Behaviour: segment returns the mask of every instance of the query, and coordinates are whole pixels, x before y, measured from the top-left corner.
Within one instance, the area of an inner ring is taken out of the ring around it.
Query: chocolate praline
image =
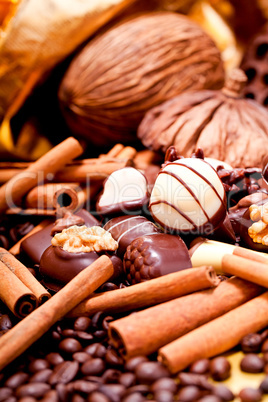
[[[178,236],[161,233],[154,233],[156,234],[147,235],[136,238],[127,248],[123,261],[123,266],[129,282],[133,284],[141,282],[192,267],[189,252],[183,240]]]
[[[106,223],[103,228],[108,231],[117,242],[118,242],[119,246],[116,252],[117,256],[123,257],[128,245],[135,239],[141,236],[156,233],[161,233],[162,231],[153,223],[146,218],[142,216],[125,215],[113,218]]]
[[[117,278],[123,271],[121,258],[106,252],[98,253],[94,251],[88,252],[71,253],[58,246],[49,246],[42,255],[40,262],[39,271],[43,278],[44,284],[50,289],[57,291],[63,286],[74,278],[78,274],[89,265],[91,264],[103,254],[105,254],[111,259],[114,269],[114,273],[110,279],[111,281]]]

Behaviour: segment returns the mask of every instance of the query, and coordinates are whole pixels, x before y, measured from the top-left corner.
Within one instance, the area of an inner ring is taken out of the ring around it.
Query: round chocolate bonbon
[[[176,161],[167,163],[161,170],[158,175],[151,195],[149,207],[154,220],[167,230],[182,233],[208,234],[217,228],[224,219],[226,215],[226,198],[223,185],[218,175],[211,165],[202,159],[196,158],[183,158]]]
[[[136,238],[144,235],[156,233],[160,233],[161,231],[156,225],[143,216],[138,216],[127,215],[113,218],[106,223],[103,228],[111,234],[114,239],[118,242],[118,248],[116,252],[119,256],[123,257],[127,247]]]
[[[188,250],[182,239],[178,236],[161,233],[156,233],[136,238],[127,248],[123,261],[123,266],[129,282],[133,284],[141,282],[184,269],[192,267]]]

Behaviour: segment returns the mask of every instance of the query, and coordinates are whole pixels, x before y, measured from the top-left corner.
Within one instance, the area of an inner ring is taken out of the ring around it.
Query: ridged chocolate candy
[[[161,233],[154,233],[156,234],[147,235],[136,238],[127,248],[123,261],[123,267],[128,280],[130,283],[135,284],[181,270],[192,267],[190,257],[186,246],[182,239],[178,236]]]

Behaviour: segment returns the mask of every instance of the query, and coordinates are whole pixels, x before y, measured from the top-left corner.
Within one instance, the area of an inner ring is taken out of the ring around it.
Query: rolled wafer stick
[[[105,292],[85,300],[72,310],[68,315],[69,317],[88,316],[92,315],[98,311],[103,311],[112,313],[117,312],[124,312],[144,307],[153,305],[206,288],[217,286],[219,282],[214,270],[210,267],[205,266],[194,269],[182,270],[178,272],[170,274],[121,289],[115,290],[112,292]]]
[[[124,149],[124,145],[119,143],[115,145],[114,146],[107,154],[102,154],[98,157],[101,158],[112,158],[117,157],[117,156],[119,153],[120,152]]]
[[[25,209],[21,208],[10,208],[12,209],[8,209],[6,212],[7,215],[21,215],[40,216],[45,216],[52,217],[56,216],[56,210],[43,209],[29,208]]]
[[[238,278],[231,278],[219,284],[216,288],[207,290],[201,291],[160,304],[112,322],[109,327],[109,336],[114,346],[127,358],[137,355],[143,354],[147,355],[155,351],[162,346],[172,341],[199,326],[221,315],[247,301],[263,292],[264,288]]]
[[[15,315],[20,318],[23,318],[32,312],[37,306],[37,300],[34,294],[23,283],[4,263],[0,261],[0,298],[13,313]]]
[[[222,260],[224,255],[231,254],[238,255],[242,257],[261,262],[265,263],[266,261],[268,264],[268,255],[264,253],[246,249],[246,248],[234,246],[234,245],[222,242],[207,239],[199,237],[191,243],[191,247],[189,251],[190,256],[193,267],[204,265],[212,265],[218,274],[223,274]]]
[[[19,254],[20,250],[20,246],[22,242],[23,241],[30,236],[45,228],[47,226],[52,223],[52,220],[50,219],[45,219],[36,226],[21,239],[13,246],[9,249],[9,252],[14,255],[15,255]]]
[[[42,304],[49,299],[51,295],[40,283],[22,263],[12,254],[3,248],[0,248],[0,261],[12,272],[16,275],[19,279],[35,296],[39,305]]]
[[[268,325],[268,292],[257,297],[217,318],[194,330],[161,348],[158,353],[158,360],[168,367],[172,373],[185,369],[188,365],[197,360],[203,358],[208,358],[224,352],[232,348],[240,342],[243,336],[253,332],[257,332]]]
[[[75,138],[70,137],[49,151],[35,162],[30,165],[27,169],[20,173],[19,173],[11,179],[0,188],[0,214],[4,212],[9,208],[16,206],[16,203],[20,202],[23,196],[30,190],[42,181],[46,179],[48,174],[54,174],[69,162],[83,152],[83,149]]]
[[[112,263],[110,258],[106,256],[101,256],[89,266],[83,270],[77,275],[64,287],[43,305],[39,307],[0,338],[0,370],[21,354],[32,344],[38,339],[56,322],[65,315],[86,297],[92,293],[100,286],[111,277],[114,271]]]

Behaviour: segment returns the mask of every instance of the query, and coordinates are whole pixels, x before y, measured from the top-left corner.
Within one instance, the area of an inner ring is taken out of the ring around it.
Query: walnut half
[[[88,252],[97,251],[95,252],[106,251],[114,251],[118,248],[118,244],[113,238],[109,232],[98,226],[94,226],[89,228],[86,226],[79,226],[75,225],[65,229],[61,232],[56,234],[53,238],[51,242],[53,246],[58,246],[71,253]]]
[[[253,242],[262,244],[267,246],[268,244],[268,202],[260,206],[255,205],[257,204],[252,204],[249,208],[250,215],[250,219],[255,222],[248,228],[248,233],[251,238],[252,238]]]

